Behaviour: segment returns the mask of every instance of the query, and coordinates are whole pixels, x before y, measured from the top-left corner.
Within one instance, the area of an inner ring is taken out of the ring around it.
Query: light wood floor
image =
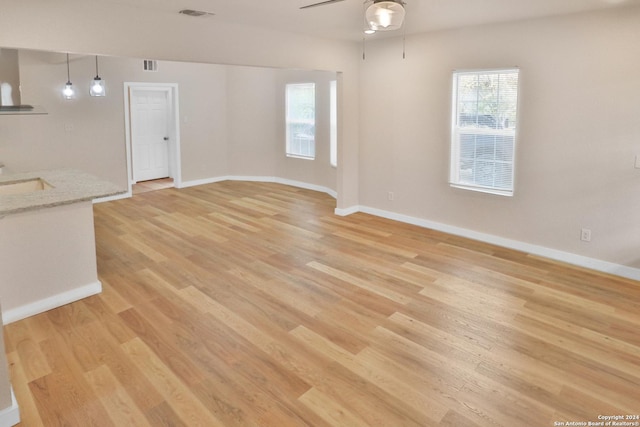
[[[104,293],[4,327],[11,377],[25,426],[495,426],[553,426],[555,422],[597,422],[599,415],[640,414],[640,288],[639,283],[556,263],[525,254],[363,214],[340,218],[332,214],[336,202],[324,194],[274,184],[226,182],[180,190],[168,189],[94,206],[99,271]]]
[[[158,179],[146,181],[142,181],[138,182],[132,186],[132,193],[135,195],[151,191],[155,191],[174,187],[174,180],[171,178],[162,178]]]

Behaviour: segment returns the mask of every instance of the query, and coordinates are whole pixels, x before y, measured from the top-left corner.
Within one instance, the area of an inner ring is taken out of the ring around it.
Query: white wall
[[[640,7],[621,10],[472,28],[428,34],[407,38],[407,60],[401,60],[401,42],[397,39],[369,44],[361,76],[361,124],[360,203],[365,206],[635,268],[640,267],[640,220],[640,169],[634,169],[634,159],[640,152],[640,56],[635,54],[640,36]],[[521,73],[519,137],[516,156],[515,196],[511,198],[450,188],[448,181],[452,71],[456,69],[476,69],[519,66]],[[591,229],[594,234],[590,243],[580,242],[580,230],[584,227]],[[388,191],[395,192],[395,201],[388,201]]]
[[[158,72],[150,73],[142,71],[142,60],[111,57],[99,57],[99,75],[106,83],[107,97],[90,97],[88,93],[90,81],[95,77],[95,58],[91,56],[72,56],[70,63],[71,80],[76,90],[76,97],[72,100],[63,99],[61,89],[66,81],[65,54],[22,50],[20,56],[20,69],[23,98],[30,103],[43,106],[48,115],[4,116],[0,122],[0,159],[14,172],[67,167],[81,169],[109,180],[124,188],[127,184],[124,114],[124,82],[153,82],[178,83],[180,92],[182,176],[184,181],[227,174],[226,95],[226,67],[207,64],[161,62]]]
[[[0,158],[14,172],[69,167],[84,170],[110,180],[126,189],[127,185],[123,86],[125,82],[162,83],[177,83],[179,90],[182,182],[206,180],[230,175],[275,177],[301,182],[336,190],[336,170],[329,166],[328,116],[329,104],[329,81],[337,75],[331,72],[291,70],[167,61],[158,61],[158,72],[143,72],[143,60],[117,57],[99,57],[99,74],[106,84],[107,97],[89,97],[88,88],[95,74],[95,56],[73,55],[70,61],[71,78],[77,94],[73,100],[62,99],[61,89],[66,81],[66,55],[59,53],[22,50],[20,65],[22,90],[29,102],[44,107],[48,115],[4,116],[0,124]],[[310,81],[317,83],[317,157],[314,161],[286,158],[285,151],[284,118],[284,87],[288,82]]]
[[[9,215],[0,220],[0,270],[2,277],[0,284],[4,324],[18,320],[100,292],[102,288],[97,276],[93,211],[92,202],[80,202],[73,204],[54,207],[44,210],[32,211]]]
[[[360,63],[359,44],[315,38],[276,31],[204,20],[189,19],[174,12],[129,6],[123,2],[119,5],[72,0],[15,2],[10,0],[0,0],[0,38],[4,47],[27,48],[51,51],[83,53],[221,64],[336,71],[340,72],[341,112],[339,132],[342,143],[339,152],[341,160],[337,174],[338,206],[350,206],[358,203],[358,74]],[[100,20],[89,19],[100,15]]]
[[[227,91],[228,96],[229,126],[229,165],[230,175],[243,176],[277,176],[276,164],[278,156],[284,154],[278,152],[277,139],[278,135],[277,106],[276,98],[277,94],[277,70],[273,69],[253,67],[234,67],[233,71],[229,73]]]
[[[316,127],[315,143],[316,147],[316,158],[312,160],[280,156],[278,167],[282,175],[288,179],[312,184],[335,190],[336,186],[336,179],[335,168],[330,165],[330,82],[337,79],[335,73],[318,71],[314,72],[295,70],[282,70],[279,76],[277,98],[278,102],[277,113],[277,123],[285,123],[285,88],[287,83],[298,83],[313,82],[316,86]],[[279,125],[278,130],[279,151],[284,152],[286,141],[285,126]]]
[[[95,64],[88,60],[74,61],[72,71],[76,89],[81,92],[79,102],[64,102],[60,91],[67,79],[65,56],[22,51],[20,57],[20,66],[23,102],[38,105],[47,105],[50,114],[33,116],[2,116],[0,123],[0,156],[10,171],[16,172],[67,167],[79,167],[123,185],[126,183],[126,167],[121,165],[124,159],[124,146],[117,143],[125,136],[121,127],[103,125],[110,122],[122,123],[123,115],[114,114],[113,106],[122,101],[122,94],[109,98],[94,98],[88,103],[88,84],[95,74]],[[80,79],[78,75],[86,75],[86,79]]]
[[[336,73],[332,72],[257,68],[258,67],[229,67],[227,93],[228,98],[229,136],[229,169],[231,175],[276,177],[336,190],[336,169],[330,166],[329,155],[329,82],[336,79]],[[313,160],[290,158],[285,155],[285,87],[287,83],[312,82],[316,84],[316,158]]]

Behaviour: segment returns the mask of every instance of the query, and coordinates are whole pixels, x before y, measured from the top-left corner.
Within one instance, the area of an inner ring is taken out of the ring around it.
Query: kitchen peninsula
[[[2,302],[4,324],[19,320],[101,292],[102,287],[97,275],[95,236],[92,201],[97,198],[107,197],[126,193],[114,184],[78,170],[63,169],[57,170],[0,175],[0,298]]]

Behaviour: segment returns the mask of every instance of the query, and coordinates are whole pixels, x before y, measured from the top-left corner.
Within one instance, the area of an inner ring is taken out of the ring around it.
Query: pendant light
[[[64,88],[62,92],[65,99],[73,99],[75,95],[75,91],[72,84],[70,80],[69,61],[69,55],[67,52],[66,56],[67,70],[67,76],[68,78]]]
[[[98,68],[98,56],[95,57],[96,67],[96,77],[92,80],[90,88],[90,96],[96,97],[105,96],[106,94],[105,82],[99,77]]]
[[[404,2],[401,0],[373,0],[372,4],[368,6],[365,13],[366,19],[369,29],[376,31],[392,31],[401,28],[404,20],[405,15]]]

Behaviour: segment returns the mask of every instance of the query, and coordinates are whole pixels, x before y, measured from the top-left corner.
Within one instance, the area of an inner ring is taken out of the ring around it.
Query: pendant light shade
[[[99,77],[98,68],[98,58],[96,55],[95,59],[96,65],[96,77],[92,80],[90,88],[90,96],[96,97],[105,96],[106,94],[105,82]]]
[[[98,77],[96,77],[91,83],[90,91],[90,95],[95,97],[104,96],[106,95],[105,84],[105,82]]]
[[[405,10],[401,0],[395,1],[374,0],[373,4],[369,5],[366,10],[365,15],[367,23],[370,29],[376,31],[389,31],[396,30],[402,27],[405,15]]]
[[[70,80],[69,61],[69,55],[67,52],[66,56],[67,70],[67,82],[62,92],[65,99],[73,99],[75,96],[75,91],[73,86]]]
[[[67,99],[73,99],[75,94],[75,91],[71,82],[69,80],[65,85],[64,89],[63,90],[63,94],[66,100]]]

